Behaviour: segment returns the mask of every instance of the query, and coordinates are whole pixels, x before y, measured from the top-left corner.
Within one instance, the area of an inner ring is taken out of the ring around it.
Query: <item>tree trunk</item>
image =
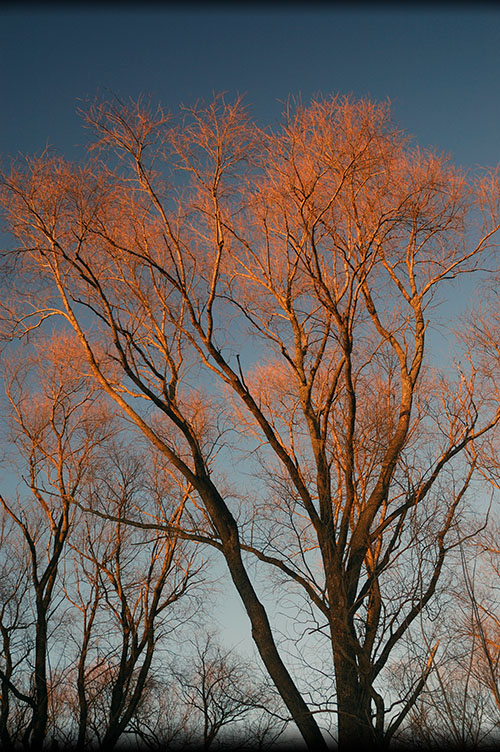
[[[230,545],[226,543],[222,549],[232,578],[243,603],[252,626],[252,636],[266,668],[288,709],[303,738],[311,752],[327,752],[327,746],[319,728],[310,710],[302,697],[281,658],[275,644],[270,624],[265,609],[259,600],[251,583],[241,558],[241,553],[238,545]]]
[[[372,724],[370,714],[371,705],[369,693],[361,686],[355,662],[345,654],[345,645],[341,648],[334,647],[334,659],[337,699],[338,733],[338,748],[341,752],[357,749],[374,749],[376,745],[375,731]]]
[[[30,738],[30,745],[33,750],[41,750],[45,739],[48,715],[48,704],[47,671],[46,663],[47,657],[47,632],[46,615],[44,609],[41,614],[39,609],[37,620],[34,675],[36,706],[33,716]]]
[[[226,504],[209,479],[205,483],[199,485],[198,489],[208,512],[219,534],[222,545],[222,550],[231,576],[251,623],[252,637],[268,672],[291,715],[294,722],[311,752],[327,752],[327,745],[314,717],[292,679],[278,652],[266,611],[258,598],[242,560],[237,524]]]

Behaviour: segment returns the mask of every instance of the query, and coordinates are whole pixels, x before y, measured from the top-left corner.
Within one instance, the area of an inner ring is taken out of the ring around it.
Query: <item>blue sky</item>
[[[198,98],[210,98],[214,91],[244,94],[258,121],[272,123],[279,117],[281,100],[300,93],[305,102],[315,93],[337,92],[392,100],[394,120],[421,143],[452,154],[456,162],[467,166],[497,164],[500,160],[500,6],[477,4],[411,5],[407,10],[396,4],[312,4],[244,4],[239,11],[230,4],[134,4],[76,5],[19,6],[7,4],[0,12],[0,92],[2,115],[0,122],[0,154],[39,152],[49,142],[71,158],[81,153],[74,147],[85,140],[76,111],[80,99],[110,90],[124,97],[147,93],[173,111],[181,102],[192,103]]]

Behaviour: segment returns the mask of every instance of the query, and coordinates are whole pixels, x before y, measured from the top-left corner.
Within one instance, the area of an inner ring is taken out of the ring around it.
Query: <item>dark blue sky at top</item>
[[[0,123],[0,154],[40,152],[48,142],[72,159],[81,153],[75,146],[86,141],[76,109],[83,98],[112,91],[123,97],[149,94],[167,109],[175,111],[180,103],[192,104],[198,98],[210,99],[214,91],[244,93],[255,117],[263,124],[276,122],[286,97],[301,94],[304,103],[314,94],[336,92],[391,100],[395,122],[416,137],[417,143],[451,153],[456,162],[468,166],[500,163],[500,7],[485,5],[413,5],[406,9],[397,5],[349,5],[245,4],[238,11],[233,5],[204,4],[88,5],[23,6],[7,5],[0,12],[0,96],[2,104]]]

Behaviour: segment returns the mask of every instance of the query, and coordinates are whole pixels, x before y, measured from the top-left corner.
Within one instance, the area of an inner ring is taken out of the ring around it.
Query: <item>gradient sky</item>
[[[431,145],[452,154],[456,162],[467,166],[497,164],[500,160],[500,7],[479,4],[411,5],[405,10],[398,4],[317,4],[243,4],[238,11],[230,4],[207,3],[78,5],[19,6],[7,3],[0,10],[0,96],[3,108],[0,123],[0,153],[12,155],[42,150],[48,142],[70,157],[77,157],[84,138],[76,110],[80,99],[110,90],[124,97],[149,94],[167,109],[175,110],[181,101],[189,105],[199,98],[210,98],[213,92],[244,93],[260,123],[273,123],[279,116],[283,99],[300,93],[304,102],[314,93],[347,93],[392,101],[395,122],[415,136],[421,146]]]
[[[399,4],[325,5],[248,4],[236,11],[230,4],[201,4],[104,5],[102,9],[96,4],[46,7],[5,5],[0,7],[0,154],[4,155],[39,152],[49,143],[70,158],[78,158],[85,138],[76,110],[80,100],[111,91],[123,97],[149,94],[167,109],[176,110],[180,103],[191,104],[199,98],[210,99],[213,92],[242,93],[261,124],[276,122],[287,96],[301,94],[304,103],[314,94],[347,93],[392,102],[394,120],[422,145],[451,153],[455,161],[465,167],[500,163],[500,9],[493,5],[415,5],[403,10]],[[242,636],[249,628],[237,601],[232,610],[233,635]]]

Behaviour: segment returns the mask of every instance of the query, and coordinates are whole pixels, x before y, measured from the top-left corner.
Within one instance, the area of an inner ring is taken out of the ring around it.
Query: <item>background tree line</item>
[[[499,702],[496,589],[496,540],[498,320],[495,283],[500,193],[496,169],[465,174],[444,157],[418,148],[391,123],[388,106],[340,97],[288,105],[279,126],[265,130],[251,121],[242,103],[218,98],[174,116],[146,103],[91,102],[83,115],[91,131],[87,161],[76,166],[50,152],[13,162],[3,173],[1,194],[6,229],[13,240],[4,254],[5,381],[12,435],[28,496],[2,494],[6,585],[3,595],[2,733],[7,744],[19,737],[40,747],[49,727],[50,704],[71,673],[72,732],[82,748],[93,738],[103,745],[115,744],[127,730],[147,736],[146,703],[158,722],[171,685],[178,716],[195,707],[201,714],[207,746],[218,730],[203,696],[203,669],[193,681],[157,658],[187,621],[196,595],[207,591],[199,550],[218,552],[247,613],[259,659],[275,692],[278,722],[257,721],[270,738],[290,718],[309,749],[324,749],[333,737],[340,746],[386,747],[396,741],[483,744],[497,727]],[[438,302],[486,276],[489,290],[471,319],[445,323]],[[228,717],[269,704],[258,681],[244,678]],[[67,629],[75,657],[56,682],[52,627],[57,612],[57,630]],[[284,639],[264,595],[262,577],[276,587],[288,632]],[[450,354],[428,345],[437,325],[446,331]],[[195,650],[195,665],[203,666],[203,639]]]

